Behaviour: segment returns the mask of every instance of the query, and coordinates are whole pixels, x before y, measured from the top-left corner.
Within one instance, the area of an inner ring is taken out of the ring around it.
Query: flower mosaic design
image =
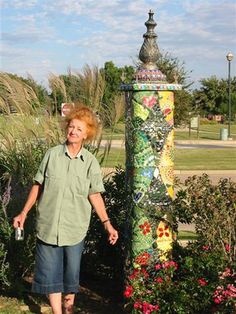
[[[154,96],[144,96],[142,100],[142,103],[146,106],[150,108],[151,108],[155,105],[157,104],[157,98]]]
[[[135,258],[135,263],[141,266],[144,265],[146,265],[151,256],[148,252],[145,252]]]
[[[170,236],[169,227],[170,226],[166,225],[163,227],[159,227],[157,230],[157,234],[159,238],[162,238],[163,236],[168,237]]]
[[[142,230],[142,232],[145,236],[148,232],[149,234],[151,230],[151,226],[147,221],[145,222],[143,223],[145,224],[139,225],[140,230],[141,228]]]
[[[147,91],[145,90],[132,94],[132,107],[133,109],[131,121],[129,125],[128,146],[131,150],[127,155],[133,157],[129,162],[128,171],[132,171],[133,175],[132,182],[132,195],[133,217],[134,221],[133,228],[132,241],[131,272],[128,277],[128,284],[124,293],[125,297],[134,300],[133,309],[138,313],[155,313],[159,310],[159,306],[155,301],[141,300],[135,300],[137,286],[132,284],[138,279],[148,281],[151,274],[148,267],[152,264],[153,251],[159,252],[159,250],[167,252],[171,249],[172,237],[172,233],[168,226],[163,227],[163,236],[159,237],[160,243],[157,244],[157,233],[162,234],[157,229],[162,228],[160,225],[161,219],[165,216],[167,207],[172,200],[173,178],[173,162],[172,158],[173,126],[170,122],[173,117],[173,104],[168,103],[168,107],[162,108],[159,103],[160,95],[164,96],[165,101],[165,92],[160,91]],[[164,285],[170,277],[164,278],[159,272],[168,272],[172,273],[177,267],[171,263],[162,263],[159,271],[157,268],[157,263],[153,263],[152,268],[156,275],[155,283],[158,285]],[[156,219],[157,215],[151,213],[158,210],[160,218]],[[152,293],[152,289],[146,289],[146,293]],[[168,160],[164,162],[164,158],[168,153]],[[170,96],[170,92],[168,92],[168,97]],[[161,159],[162,163],[160,168]]]

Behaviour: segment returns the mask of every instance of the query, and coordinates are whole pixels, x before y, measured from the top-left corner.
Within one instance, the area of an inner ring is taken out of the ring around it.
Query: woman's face
[[[72,119],[69,123],[67,129],[67,133],[66,138],[67,136],[67,142],[70,144],[82,144],[82,143],[87,137],[87,125],[84,121],[76,119]]]

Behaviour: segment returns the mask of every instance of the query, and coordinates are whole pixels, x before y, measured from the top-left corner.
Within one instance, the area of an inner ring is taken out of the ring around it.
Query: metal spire
[[[153,18],[154,13],[151,9],[148,14],[149,14],[149,19],[145,23],[145,24],[147,28],[147,32],[143,35],[144,39],[144,41],[139,53],[139,57],[142,62],[143,62],[142,67],[143,68],[149,70],[153,70],[157,69],[157,67],[156,63],[160,54],[156,40],[157,36],[155,32],[154,33],[154,29],[157,25]]]

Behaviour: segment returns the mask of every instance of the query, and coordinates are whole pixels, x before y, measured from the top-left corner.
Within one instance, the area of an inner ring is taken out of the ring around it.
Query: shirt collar
[[[80,150],[78,153],[74,158],[79,158],[83,161],[84,161],[84,157],[83,150],[84,150],[82,146]],[[70,154],[67,147],[66,142],[63,144],[63,153],[66,154],[69,158],[73,158],[70,156]]]

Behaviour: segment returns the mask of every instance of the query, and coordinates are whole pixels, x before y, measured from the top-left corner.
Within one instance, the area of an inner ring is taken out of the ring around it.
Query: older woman
[[[73,110],[66,118],[66,142],[48,150],[45,155],[34,179],[34,183],[24,207],[20,214],[14,218],[13,224],[15,228],[19,226],[23,228],[27,214],[38,199],[37,218],[37,235],[35,272],[32,291],[38,293],[47,294],[54,314],[62,314],[62,292],[64,296],[64,313],[73,313],[73,308],[75,293],[78,292],[80,264],[84,241],[89,225],[92,205],[108,233],[108,240],[113,246],[118,238],[118,234],[111,224],[105,209],[104,203],[100,193],[104,191],[99,163],[93,155],[83,147],[84,141],[91,141],[96,135],[98,127],[96,116],[90,109],[84,106],[80,106]]]

